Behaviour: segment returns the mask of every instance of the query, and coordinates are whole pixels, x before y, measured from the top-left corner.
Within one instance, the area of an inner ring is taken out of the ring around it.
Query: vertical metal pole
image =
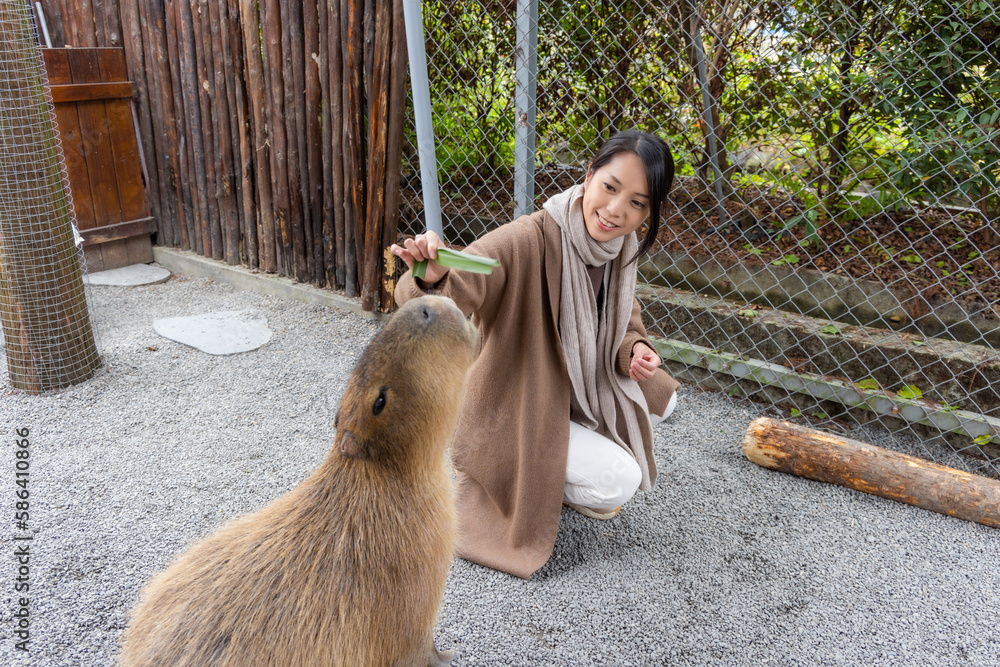
[[[43,9],[40,2],[36,1],[34,4],[41,31],[44,38],[44,41],[47,48],[52,48],[52,43]]]
[[[705,56],[701,35],[701,18],[696,13],[690,18],[693,24],[692,33],[692,40],[698,60],[697,67],[698,78],[702,93],[704,112],[704,120],[707,130],[709,157],[714,173],[714,183],[719,221],[716,229],[725,229],[729,223],[722,190],[722,173],[718,161],[718,156],[715,124],[711,114],[712,102],[707,79]]]
[[[420,0],[402,0],[414,109],[414,118],[417,137],[421,182],[424,204],[425,222],[427,231],[433,231],[443,238],[443,232],[434,140],[421,6]]]
[[[532,214],[534,207],[535,149],[536,135],[537,49],[538,0],[518,0],[517,11],[515,61],[516,86],[515,95],[515,168],[514,181],[515,216]]]

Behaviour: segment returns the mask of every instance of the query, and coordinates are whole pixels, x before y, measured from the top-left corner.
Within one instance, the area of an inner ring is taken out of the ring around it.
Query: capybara
[[[336,418],[335,445],[320,466],[296,488],[259,511],[239,517],[188,549],[145,587],[123,639],[121,665],[220,666],[425,666],[451,663],[434,648],[432,635],[454,547],[456,513],[445,451],[474,349],[475,331],[450,299],[430,296],[408,302],[390,320],[364,351],[348,382]]]

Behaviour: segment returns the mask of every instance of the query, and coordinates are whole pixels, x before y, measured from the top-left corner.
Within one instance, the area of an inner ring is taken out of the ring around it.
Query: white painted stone
[[[247,311],[227,311],[184,317],[163,318],[153,321],[154,331],[161,336],[195,348],[212,355],[226,355],[244,352],[260,348],[272,338],[272,332],[267,326],[266,318],[257,316]]]
[[[171,272],[162,267],[146,264],[136,264],[125,267],[96,272],[84,276],[84,282],[93,285],[128,286],[138,286],[162,283],[169,279]]]

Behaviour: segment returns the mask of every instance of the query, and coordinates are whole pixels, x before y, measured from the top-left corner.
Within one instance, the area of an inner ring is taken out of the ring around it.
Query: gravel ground
[[[458,559],[454,562],[440,613],[437,644],[460,651],[460,665],[997,665],[1000,654],[1000,531],[855,492],[758,468],[745,460],[740,449],[746,427],[767,408],[684,386],[678,412],[655,430],[660,483],[628,504],[614,520],[599,523],[565,509],[555,552],[546,566],[527,582]],[[105,366],[97,377],[79,386],[40,398],[12,392],[0,361],[6,480],[0,481],[5,556],[0,567],[0,665],[112,665],[129,610],[145,582],[186,545],[233,517],[264,505],[298,483],[322,460],[332,442],[332,420],[351,367],[380,325],[351,313],[240,291],[211,281],[176,276],[166,284],[140,288],[94,287],[91,300]],[[275,336],[263,349],[229,357],[212,357],[154,334],[153,318],[239,309],[265,316]],[[30,656],[15,649],[13,609],[17,606],[15,550],[13,448],[14,428],[30,428]],[[853,435],[878,445],[884,437],[875,430]]]

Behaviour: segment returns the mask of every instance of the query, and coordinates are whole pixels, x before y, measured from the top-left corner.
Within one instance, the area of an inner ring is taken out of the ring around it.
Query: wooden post
[[[211,100],[216,164],[216,184],[220,223],[220,254],[230,266],[239,264],[240,208],[237,201],[234,154],[235,146],[231,126],[236,117],[235,100],[231,86],[227,84],[227,78],[231,75],[233,63],[226,47],[227,37],[222,34],[223,27],[220,20],[220,3],[226,0],[209,0],[207,8],[210,38],[205,49],[212,54],[210,59],[205,59],[213,65],[209,70],[213,76],[209,79]],[[225,29],[229,29],[229,22],[225,21]]]
[[[168,101],[164,87],[164,105],[172,103],[174,123],[167,125],[168,137],[174,139],[171,148],[172,162],[176,167],[173,184],[177,198],[178,227],[182,249],[191,250],[196,248],[194,202],[192,195],[191,180],[192,141],[187,140],[185,130],[188,123],[185,111],[183,86],[184,82],[181,76],[180,53],[180,39],[182,22],[180,16],[182,2],[173,2],[169,5],[165,5],[166,48],[171,87]]]
[[[11,72],[0,78],[0,127],[5,135],[0,143],[0,252],[0,324],[3,328],[8,372],[13,387],[33,394],[74,385],[91,377],[100,364],[83,289],[80,255],[74,243],[71,225],[73,214],[60,164],[53,112],[46,99],[42,58],[32,27],[30,8],[27,3],[0,3],[0,30],[10,62],[22,64],[23,70],[18,77]]]
[[[195,60],[197,71],[197,92],[201,110],[201,126],[200,133],[203,151],[203,170],[206,180],[205,196],[201,199],[207,204],[207,211],[202,207],[206,217],[202,234],[206,257],[210,256],[215,259],[223,259],[222,232],[218,199],[219,188],[217,184],[220,177],[216,160],[216,143],[214,138],[218,127],[216,115],[217,105],[213,96],[214,76],[209,75],[214,69],[212,54],[208,4],[208,0],[193,0],[192,13],[194,34]]]
[[[244,78],[239,46],[242,36],[239,15],[230,13],[230,0],[214,0],[218,3],[219,21],[219,39],[223,64],[221,77],[225,88],[230,118],[228,137],[230,167],[232,171],[230,182],[232,193],[231,205],[235,208],[230,217],[232,226],[225,230],[226,262],[248,265],[245,245],[249,240],[247,215],[253,216],[253,207],[245,205],[245,188],[247,172],[243,156],[247,154],[246,135],[247,129],[245,110],[241,98]]]
[[[381,284],[383,259],[382,250],[385,203],[384,198],[385,193],[388,102],[390,83],[390,34],[392,11],[390,3],[381,1],[374,10],[373,23],[374,37],[371,41],[372,60],[371,75],[368,87],[368,108],[367,177],[368,189],[365,214],[364,269],[362,284],[362,306],[367,312],[380,309]]]
[[[296,56],[292,42],[291,27],[292,13],[289,7],[289,0],[280,0],[279,9],[281,20],[280,34],[278,38],[281,43],[281,56],[280,67],[283,87],[281,93],[284,106],[284,114],[278,119],[285,127],[285,149],[287,156],[286,182],[282,183],[288,188],[288,219],[286,223],[289,236],[282,238],[286,257],[285,273],[288,277],[301,279],[301,275],[305,269],[299,262],[302,249],[302,192],[299,180],[300,175],[299,158],[299,140],[296,122],[299,117],[294,62]]]
[[[1000,482],[947,467],[857,441],[839,437],[779,420],[760,418],[750,424],[743,443],[744,454],[751,462],[764,467],[873,494],[958,518],[1000,528]]]
[[[53,47],[58,48],[64,47],[67,43],[64,17],[65,13],[64,8],[65,0],[43,0],[43,7],[46,17]]]
[[[388,103],[385,193],[385,216],[383,232],[383,269],[381,309],[384,313],[394,309],[394,292],[396,280],[396,259],[385,250],[397,240],[399,216],[402,146],[406,94],[405,89],[408,58],[405,37],[405,26],[401,0],[392,0],[391,76]]]
[[[211,255],[211,240],[206,236],[209,223],[207,177],[205,171],[205,152],[202,131],[202,118],[195,51],[195,29],[192,16],[191,0],[179,0],[174,4],[178,9],[177,40],[180,49],[179,72],[182,84],[181,89],[185,115],[185,138],[190,150],[188,165],[188,177],[181,187],[191,194],[193,206],[192,247],[198,254]]]
[[[311,232],[312,224],[308,190],[309,170],[305,105],[306,101],[305,58],[303,16],[303,0],[288,1],[288,13],[285,32],[289,37],[290,61],[292,76],[289,94],[293,102],[294,116],[294,145],[296,151],[290,172],[290,188],[293,188],[293,206],[295,262],[295,278],[300,282],[308,282],[312,264],[312,243]]]
[[[160,187],[162,182],[161,169],[154,142],[154,114],[159,110],[150,105],[150,92],[158,88],[156,81],[157,69],[151,61],[147,64],[147,60],[152,54],[152,45],[148,46],[150,54],[146,53],[139,11],[139,2],[123,2],[121,6],[121,19],[123,36],[122,43],[125,49],[128,69],[128,79],[134,82],[137,101],[133,108],[137,110],[138,122],[141,129],[138,138],[141,142],[147,178],[148,201],[153,216],[157,222],[161,239],[172,239],[171,227],[174,221],[172,216],[166,220],[161,209]]]
[[[259,268],[258,245],[258,229],[259,211],[254,180],[253,119],[247,110],[247,90],[246,55],[243,50],[244,22],[238,7],[238,0],[221,0],[224,12],[227,16],[225,41],[227,68],[229,72],[228,86],[231,93],[231,104],[235,111],[235,122],[233,127],[234,145],[238,182],[237,193],[241,208],[240,261],[252,269]]]
[[[332,228],[325,231],[326,246],[332,248],[335,257],[334,284],[338,287],[344,287],[348,284],[345,222],[346,214],[344,168],[344,123],[343,119],[344,99],[343,91],[344,69],[341,4],[340,0],[328,0],[328,15],[330,96],[328,105],[331,110],[331,125],[330,140],[332,144],[332,161],[330,167],[332,173],[334,218],[331,222]]]
[[[305,118],[306,166],[303,182],[307,196],[304,207],[308,209],[310,225],[308,229],[307,248],[309,252],[307,267],[310,282],[320,287],[324,284],[322,231],[323,203],[323,150],[321,134],[321,90],[320,29],[320,20],[317,2],[325,6],[326,0],[306,0],[303,5],[303,22],[305,41]]]
[[[329,0],[318,0],[318,22],[319,52],[318,69],[321,105],[321,135],[323,139],[321,148],[322,170],[320,222],[317,226],[319,252],[321,256],[321,263],[316,267],[321,279],[317,284],[324,287],[335,287],[335,250],[332,244],[332,229],[334,220],[333,161],[332,112],[331,107],[330,68],[332,49],[330,45],[330,23]]]
[[[160,241],[173,246],[188,247],[185,226],[191,215],[183,207],[184,198],[181,192],[181,166],[180,143],[178,136],[180,121],[177,116],[178,100],[180,89],[175,80],[176,61],[172,62],[169,56],[170,31],[173,27],[172,11],[157,2],[155,10],[147,10],[143,30],[148,32],[149,49],[155,61],[157,90],[150,92],[150,107],[156,106],[157,110],[154,121],[159,123],[154,141],[157,161],[162,163],[160,193],[164,215],[170,216],[172,236]],[[152,4],[147,0],[141,0],[140,11]]]
[[[147,163],[156,163],[160,183],[159,188],[161,215],[170,220],[158,219],[162,236],[158,236],[158,241],[165,245],[178,246],[182,244],[183,235],[184,213],[180,206],[179,185],[180,159],[177,146],[177,125],[170,65],[167,55],[166,32],[167,15],[162,4],[157,3],[154,8],[148,0],[140,0],[139,6],[147,68],[153,74],[147,79],[151,87],[148,93],[154,135],[152,139],[152,152],[146,154]]]
[[[175,202],[170,193],[170,169],[168,156],[174,149],[164,150],[165,126],[163,100],[160,94],[163,84],[161,80],[165,73],[169,74],[158,54],[163,42],[165,17],[161,7],[151,20],[153,25],[144,25],[147,0],[138,0],[134,3],[125,3],[121,11],[123,31],[128,32],[128,26],[133,20],[136,34],[136,50],[141,54],[142,66],[145,71],[145,89],[139,93],[145,96],[145,111],[140,110],[140,117],[144,112],[148,117],[149,129],[146,137],[145,120],[141,130],[144,149],[143,157],[150,180],[148,196],[152,213],[157,220],[157,241],[164,245],[176,245],[178,215],[172,210]]]
[[[247,84],[253,131],[253,155],[257,192],[259,199],[259,213],[257,227],[257,247],[259,254],[259,265],[262,270],[271,273],[276,271],[275,242],[275,206],[272,189],[271,154],[272,150],[269,144],[268,129],[270,120],[265,105],[265,99],[269,99],[267,86],[263,70],[260,15],[257,0],[238,0],[242,17],[243,39],[246,61]]]
[[[285,122],[281,17],[279,0],[261,0],[261,16],[264,22],[262,34],[263,56],[263,71],[266,83],[265,103],[268,114],[272,182],[274,186],[273,196],[275,209],[276,271],[288,274],[292,243],[290,225],[288,175],[289,166]]]
[[[119,0],[100,0],[95,11],[95,20],[98,46],[105,47],[122,47],[122,30],[119,6]],[[136,0],[124,0],[125,4]]]
[[[67,33],[67,45],[82,48],[98,47],[94,11],[91,0],[79,0],[75,3],[68,3],[64,5],[67,10],[64,14],[64,20],[69,20],[72,26],[72,36]]]
[[[364,228],[365,174],[362,162],[363,148],[362,115],[364,111],[362,78],[364,70],[363,11],[364,0],[345,0],[346,21],[344,59],[345,69],[343,85],[344,91],[344,180],[346,217],[345,223],[347,278],[346,292],[348,296],[355,296],[365,260],[364,253]]]

